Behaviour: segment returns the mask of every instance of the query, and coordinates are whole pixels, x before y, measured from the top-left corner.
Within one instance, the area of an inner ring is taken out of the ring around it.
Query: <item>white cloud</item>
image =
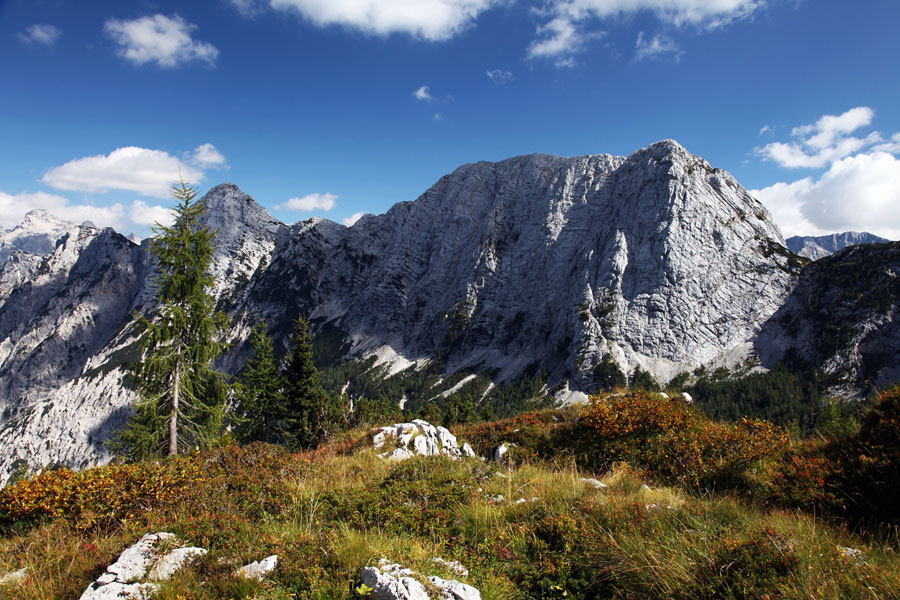
[[[429,91],[429,86],[423,85],[417,89],[413,92],[413,96],[418,100],[422,101],[429,100],[434,100]]]
[[[748,191],[767,207],[785,237],[790,237],[796,235],[822,235],[829,232],[816,226],[803,215],[803,199],[813,186],[813,181],[810,177],[791,183],[780,182],[766,188]]]
[[[554,57],[563,57],[583,51],[586,39],[584,35],[577,30],[575,24],[571,19],[564,17],[558,17],[538,27],[537,33],[545,37],[541,40],[532,42],[528,47],[527,54],[529,58]],[[572,64],[557,66],[572,66]]]
[[[193,154],[186,157],[186,161],[191,164],[204,169],[210,168],[217,169],[227,168],[225,156],[217,150],[215,146],[209,143],[205,143],[197,147],[193,152]]]
[[[886,152],[892,154],[900,154],[900,131],[891,137],[891,141],[882,143],[877,145],[872,148],[873,151]]]
[[[874,131],[861,138],[850,135],[871,123],[875,113],[869,107],[857,107],[839,115],[825,115],[813,124],[792,128],[792,135],[798,140],[788,143],[777,142],[756,149],[756,153],[787,168],[805,167],[812,168],[828,167],[817,180],[811,177],[790,183],[781,182],[751,193],[767,205],[786,235],[815,235],[852,230],[864,230],[891,239],[900,239],[900,161],[894,154],[900,154],[900,133],[894,134],[887,143],[879,132]]]
[[[361,212],[356,212],[349,217],[342,220],[343,224],[348,227],[349,227],[356,223],[360,218],[367,213]]]
[[[884,141],[878,132],[873,132],[864,138],[852,137],[851,133],[870,124],[874,116],[874,112],[870,107],[862,106],[851,109],[840,115],[824,115],[816,123],[793,128],[791,134],[797,140],[789,143],[774,142],[754,150],[760,155],[784,167],[793,168],[820,168],[857,152],[865,147]]]
[[[572,55],[583,50],[585,44],[589,39],[602,36],[603,32],[587,32],[586,27],[593,21],[632,16],[638,13],[650,13],[667,26],[676,27],[691,26],[704,30],[714,29],[752,16],[765,5],[765,0],[551,0],[547,7],[535,12],[552,18],[537,28],[538,39],[528,46],[528,58],[555,58],[557,66],[572,66],[573,62]],[[679,52],[673,41],[658,36],[650,41],[639,39],[637,59],[641,59],[667,52]]]
[[[440,113],[434,113],[433,117],[435,119],[433,120],[439,121],[444,120],[444,118],[442,114]]]
[[[124,209],[122,205],[117,203],[107,207],[84,204],[71,204],[67,198],[58,195],[41,192],[33,193],[23,193],[12,195],[0,191],[0,227],[7,229],[16,226],[29,211],[36,209],[45,209],[55,216],[77,224],[88,220],[101,227],[109,226],[119,229],[124,221]]]
[[[314,193],[301,197],[290,198],[287,202],[274,206],[279,210],[304,211],[312,211],[317,210],[328,211],[334,208],[337,195],[327,193],[323,194],[317,193]]]
[[[767,135],[771,136],[775,134],[771,126],[767,125],[765,125],[759,130],[759,134],[760,136]]]
[[[112,19],[105,22],[104,30],[119,46],[118,51],[119,55],[138,64],[156,62],[160,67],[171,68],[196,60],[202,61],[214,65],[220,51],[211,44],[193,40],[190,33],[197,27],[178,16],[169,17],[158,14],[128,21]]]
[[[169,208],[158,205],[151,206],[144,202],[139,200],[135,200],[132,205],[128,216],[133,223],[144,226],[154,226],[158,224],[169,226],[174,222],[173,213]]]
[[[61,30],[53,25],[45,24],[35,24],[26,28],[25,32],[21,32],[17,35],[21,41],[27,44],[39,44],[49,46],[54,45],[61,35]]]
[[[50,169],[44,174],[42,181],[55,189],[89,192],[105,192],[109,190],[126,190],[136,192],[146,196],[165,198],[169,197],[169,188],[172,182],[178,181],[181,176],[186,183],[196,183],[203,180],[204,175],[202,170],[187,164],[163,151],[147,149],[133,146],[116,149],[107,155],[98,155],[76,159]]]
[[[511,71],[500,69],[487,70],[486,73],[487,77],[493,82],[499,85],[505,84],[511,82],[514,78],[513,74]]]
[[[267,0],[272,8],[294,11],[317,26],[338,25],[358,30],[367,34],[384,36],[394,33],[404,33],[423,39],[434,41],[449,39],[473,24],[479,14],[502,0]],[[249,0],[232,0],[239,8],[253,6]]]
[[[644,33],[642,30],[638,35],[635,46],[636,51],[635,60],[652,59],[666,53],[675,53],[676,61],[680,60],[683,53],[674,41],[667,37],[662,35],[656,35],[651,39],[644,38]]]

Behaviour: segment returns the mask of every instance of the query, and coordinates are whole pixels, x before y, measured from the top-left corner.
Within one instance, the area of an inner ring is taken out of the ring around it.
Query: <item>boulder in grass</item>
[[[238,569],[237,575],[244,578],[262,580],[272,572],[277,567],[278,555],[272,555],[258,561],[255,561]]]
[[[436,427],[425,421],[418,419],[408,423],[400,423],[380,428],[373,436],[373,442],[375,450],[382,450],[381,457],[397,461],[403,460],[416,456],[436,456],[441,455],[456,459],[466,457],[474,457],[475,453],[469,444],[464,444],[460,448],[457,438],[445,428],[440,426]]]

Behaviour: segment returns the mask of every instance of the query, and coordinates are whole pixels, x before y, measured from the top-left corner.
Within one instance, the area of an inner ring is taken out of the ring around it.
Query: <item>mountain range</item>
[[[230,315],[229,349],[216,366],[229,374],[238,373],[247,358],[249,332],[264,319],[279,351],[284,353],[292,323],[300,313],[308,317],[330,361],[359,365],[382,378],[437,366],[442,377],[429,394],[449,393],[478,374],[486,381],[481,398],[494,386],[540,371],[561,402],[595,391],[611,364],[627,374],[639,368],[663,381],[701,366],[773,365],[788,353],[834,376],[835,387],[849,394],[867,381],[900,379],[897,303],[900,243],[855,246],[810,264],[790,250],[768,211],[729,174],[667,139],[627,156],[595,155],[566,158],[540,154],[464,165],[440,180],[414,202],[399,202],[383,215],[366,215],[349,228],[320,217],[286,226],[233,184],[216,185],[204,197],[204,223],[217,232],[214,263],[216,307]],[[155,306],[154,271],[146,240],[139,245],[110,229],[60,223],[47,214],[31,214],[35,237],[20,231],[16,241],[0,241],[9,252],[0,272],[0,471],[3,479],[23,461],[33,466],[56,464],[84,467],[110,459],[102,443],[128,420],[135,398],[125,367],[140,358],[131,319]],[[355,393],[352,376],[343,389]]]
[[[814,260],[830,255],[849,246],[862,244],[887,243],[891,241],[867,232],[851,231],[821,236],[794,236],[787,238],[786,242],[789,249],[796,254]]]

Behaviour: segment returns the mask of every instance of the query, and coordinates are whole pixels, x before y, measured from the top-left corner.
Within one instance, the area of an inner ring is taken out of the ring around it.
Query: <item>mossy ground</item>
[[[3,490],[5,523],[0,532],[0,573],[28,567],[25,581],[0,589],[0,597],[29,599],[75,598],[126,548],[146,532],[171,531],[183,541],[208,548],[209,554],[168,582],[157,596],[163,600],[242,598],[273,599],[359,599],[360,569],[384,557],[421,573],[461,578],[431,560],[435,557],[459,561],[471,571],[464,581],[478,588],[485,600],[678,598],[900,599],[900,539],[890,527],[853,534],[844,522],[818,517],[813,510],[774,508],[744,486],[757,485],[782,464],[758,460],[739,474],[727,472],[731,487],[699,488],[683,479],[620,461],[590,469],[578,457],[589,441],[573,438],[588,427],[613,427],[626,437],[632,430],[604,408],[593,421],[584,414],[548,411],[459,431],[478,445],[502,438],[518,440],[511,469],[473,459],[417,458],[401,463],[385,462],[368,447],[366,431],[356,431],[313,452],[291,454],[269,445],[230,446],[174,460],[94,469],[77,474],[53,473]],[[234,568],[272,554],[280,556],[275,574],[263,583],[235,578]],[[620,438],[613,446],[622,458],[657,455],[674,438],[653,428],[659,446],[636,445],[639,454],[629,455]],[[673,415],[657,413],[648,427],[663,427]],[[594,476],[609,486],[599,490],[581,479]],[[702,448],[704,437],[679,437]],[[843,547],[859,549],[863,557],[848,556]],[[127,490],[128,502],[120,502],[115,491]]]

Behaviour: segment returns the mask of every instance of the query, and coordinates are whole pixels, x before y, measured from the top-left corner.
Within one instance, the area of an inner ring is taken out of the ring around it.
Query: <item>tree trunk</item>
[[[169,421],[169,440],[168,455],[171,456],[178,454],[177,445],[178,438],[177,429],[177,420],[179,407],[180,377],[181,365],[179,360],[176,364],[172,400],[172,412]]]

